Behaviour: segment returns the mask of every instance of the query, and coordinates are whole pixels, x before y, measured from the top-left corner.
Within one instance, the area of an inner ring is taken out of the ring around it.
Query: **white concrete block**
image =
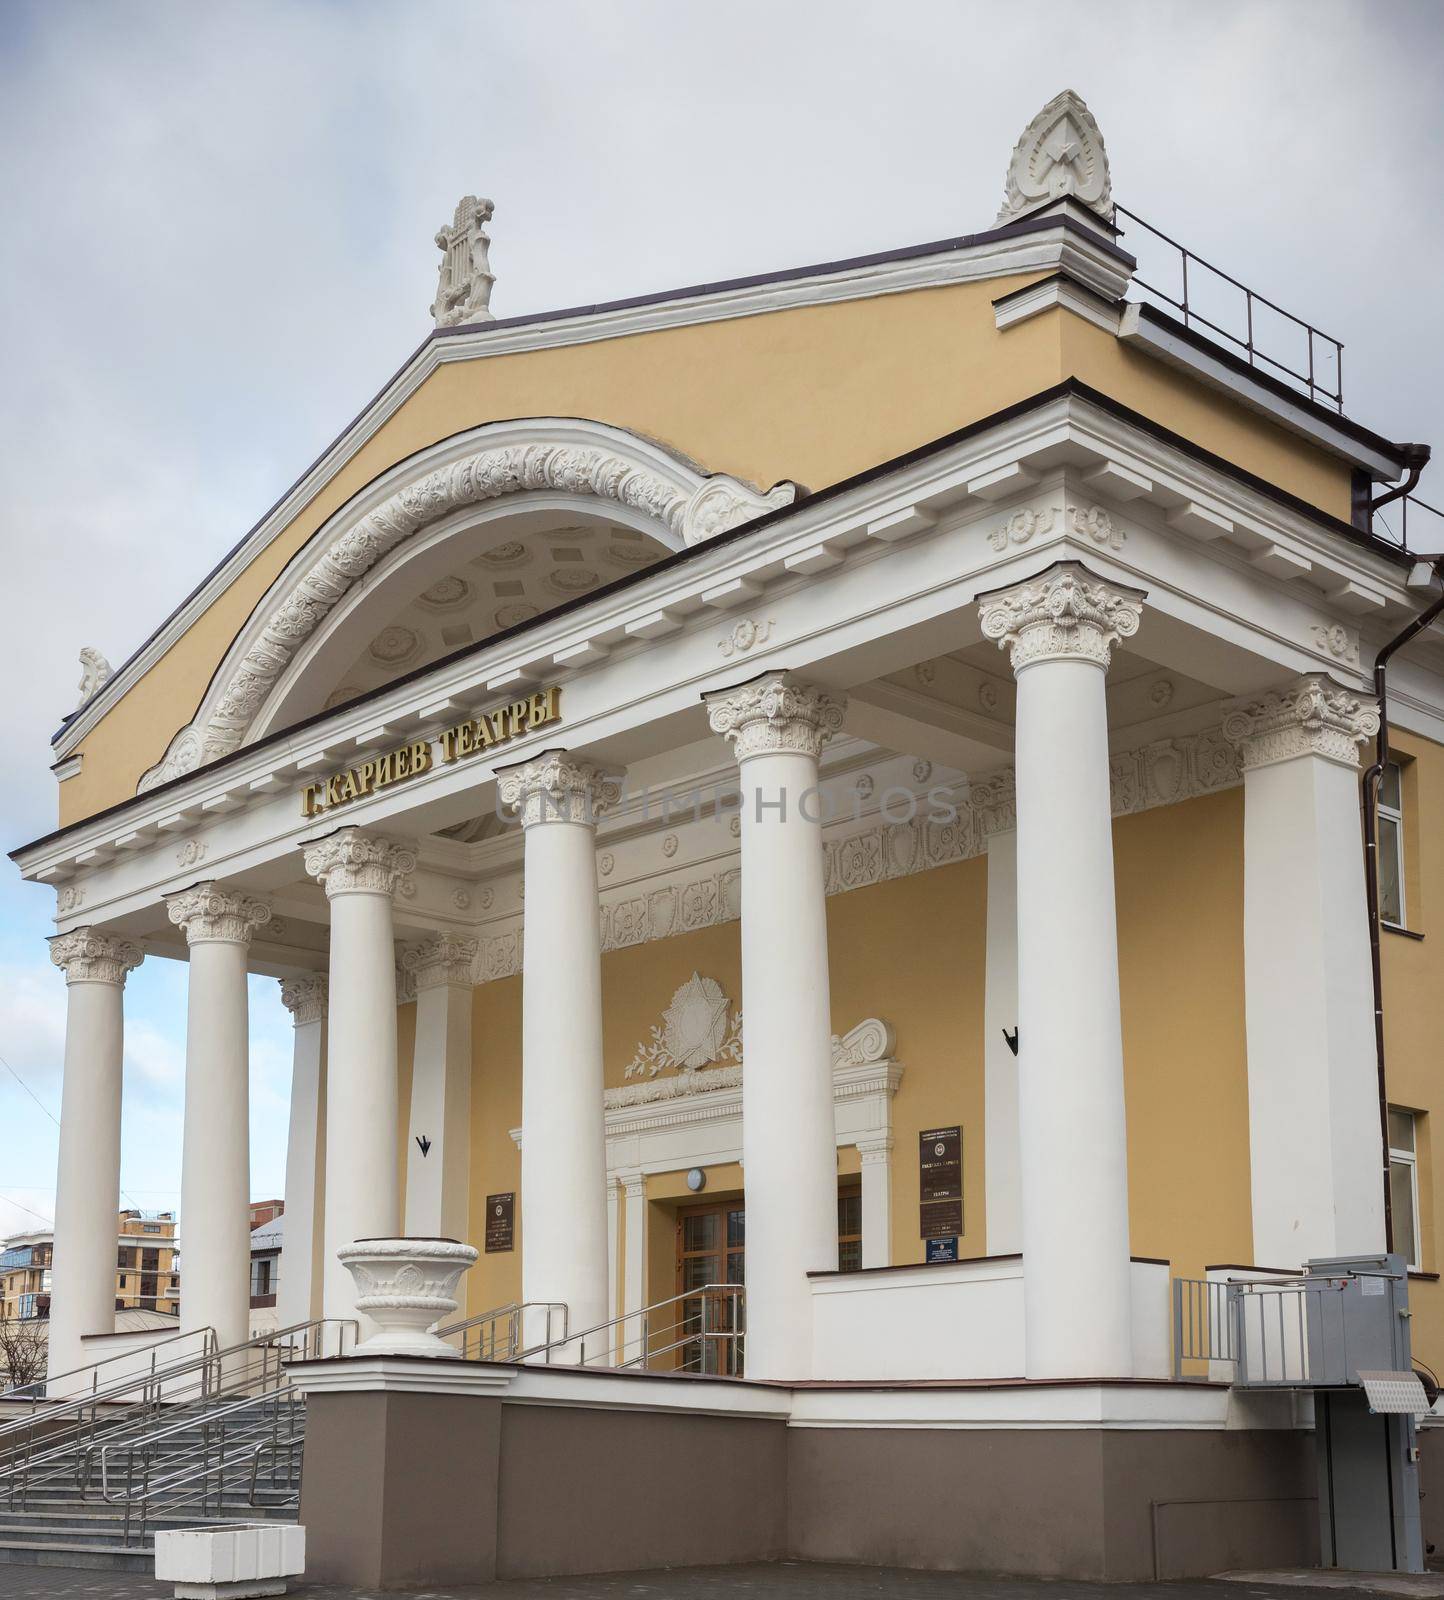
[[[299,1525],[276,1523],[250,1523],[204,1529],[161,1531],[155,1536],[155,1574],[158,1581],[174,1583],[177,1600],[218,1600],[222,1597],[246,1597],[284,1594],[288,1579],[303,1574],[305,1566],[305,1528]]]

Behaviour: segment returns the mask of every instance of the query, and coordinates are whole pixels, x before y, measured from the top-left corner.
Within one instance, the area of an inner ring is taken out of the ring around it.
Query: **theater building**
[[[456,1292],[485,1338],[455,1361],[362,1356],[312,1365],[302,1509],[318,1574],[417,1581],[783,1555],[1130,1578],[1318,1558],[1308,1396],[1247,1392],[1178,1337],[1173,1286],[1385,1252],[1385,1172],[1419,1360],[1444,1363],[1440,1190],[1431,1167],[1444,961],[1444,649],[1425,631],[1393,659],[1379,839],[1388,1143],[1383,1137],[1360,803],[1380,724],[1375,654],[1431,601],[1425,511],[1396,497],[1426,456],[1349,416],[1334,342],[1247,299],[1242,343],[1180,293],[1138,263],[1158,237],[1115,204],[1102,136],[1077,96],[1060,95],[1029,124],[1011,158],[998,219],[940,217],[938,242],[589,307],[494,318],[485,201],[466,198],[444,230],[434,329],[396,375],[125,664],[104,672],[54,740],[60,826],[14,858],[58,894],[52,958],[70,986],[50,1347],[57,1373],[111,1323],[125,975],[145,958],[189,961],[181,1325],[248,1333],[247,973],[274,975],[296,1024],[278,1323],[350,1317],[375,1330],[338,1251],[363,1238],[454,1238],[479,1252]]]

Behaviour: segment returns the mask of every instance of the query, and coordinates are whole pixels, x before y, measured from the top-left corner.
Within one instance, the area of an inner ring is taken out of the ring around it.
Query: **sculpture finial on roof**
[[[92,647],[86,646],[80,650],[80,660],[82,667],[82,678],[78,686],[82,695],[76,710],[85,704],[113,675],[113,670],[105,657]]]
[[[996,222],[1001,225],[1015,220],[1069,196],[1107,221],[1112,221],[1112,193],[1107,153],[1097,123],[1083,100],[1071,88],[1052,98],[1030,122],[1015,146],[1007,173],[1004,203]]]
[[[439,328],[495,319],[488,304],[495,277],[490,270],[488,257],[490,240],[483,225],[493,217],[494,207],[491,200],[468,194],[457,205],[452,223],[436,232],[435,243],[443,252],[436,300],[430,309]]]

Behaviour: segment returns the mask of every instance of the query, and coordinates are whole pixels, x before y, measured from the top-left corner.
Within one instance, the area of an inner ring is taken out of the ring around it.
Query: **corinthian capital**
[[[563,822],[593,825],[602,811],[620,800],[621,788],[620,779],[586,760],[556,749],[498,772],[499,795],[504,808],[518,816],[524,828],[542,823]]]
[[[49,938],[50,960],[65,973],[67,984],[86,982],[105,983],[123,987],[128,972],[140,964],[144,953],[137,943],[98,933],[87,927]]]
[[[403,972],[409,975],[417,991],[448,985],[470,986],[479,942],[449,933],[441,933],[402,948],[400,960]]]
[[[1014,674],[1037,662],[1056,660],[1086,661],[1107,669],[1113,644],[1138,632],[1144,593],[1101,581],[1079,562],[1058,562],[1035,579],[979,598],[979,611],[983,635],[1010,649]]]
[[[1317,755],[1351,768],[1359,767],[1358,745],[1378,732],[1381,719],[1374,699],[1360,696],[1321,673],[1306,674],[1284,688],[1228,702],[1221,727],[1225,737],[1238,746],[1244,771],[1307,755]]]
[[[280,984],[283,1003],[292,1016],[294,1025],[298,1027],[323,1020],[327,1011],[329,995],[328,977],[322,973],[302,977],[283,979]]]
[[[165,898],[170,922],[184,929],[188,945],[211,942],[249,944],[254,930],[271,920],[271,908],[262,901],[223,888],[211,881]]]
[[[413,851],[388,838],[367,834],[356,828],[346,828],[306,847],[303,858],[306,872],[321,882],[329,899],[347,893],[393,894],[401,880],[414,870],[417,861]]]
[[[703,695],[711,729],[732,743],[738,763],[760,754],[802,754],[817,758],[827,740],[841,729],[846,709],[846,697],[797,680],[780,671],[770,672],[736,688]]]

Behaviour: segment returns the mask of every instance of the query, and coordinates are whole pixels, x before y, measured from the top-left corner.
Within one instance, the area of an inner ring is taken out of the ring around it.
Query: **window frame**
[[[1405,868],[1404,763],[1392,758],[1386,764],[1378,786],[1376,801],[1377,822],[1389,820],[1393,825],[1395,869],[1398,892],[1398,920],[1387,917],[1380,905],[1380,921],[1383,926],[1408,930],[1408,916]],[[1397,776],[1398,805],[1386,802],[1384,779],[1391,767]],[[1376,846],[1382,851],[1383,828],[1375,825]]]
[[[1412,1148],[1406,1149],[1394,1145],[1391,1132],[1388,1148],[1388,1158],[1391,1171],[1396,1163],[1408,1167],[1412,1218],[1411,1234],[1413,1249],[1405,1264],[1409,1271],[1423,1271],[1422,1256],[1421,1218],[1418,1152],[1419,1136],[1419,1114],[1412,1109],[1391,1104],[1388,1108],[1391,1117],[1395,1115],[1409,1118],[1412,1130]]]

